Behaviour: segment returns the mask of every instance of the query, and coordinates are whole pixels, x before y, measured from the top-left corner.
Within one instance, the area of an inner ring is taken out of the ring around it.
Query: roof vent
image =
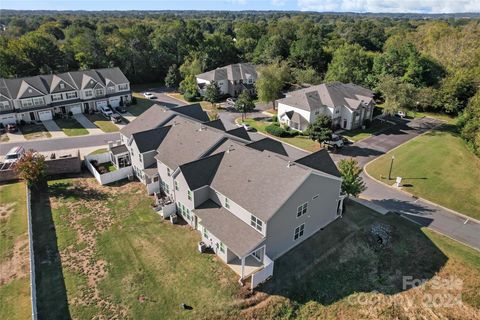
[[[206,126],[202,125],[201,125],[199,129],[196,131],[204,131],[208,128]]]
[[[291,161],[288,161],[287,165],[287,169],[288,168],[294,165],[295,164]]]
[[[230,153],[230,151],[233,151],[233,145],[229,145],[227,149],[226,153]]]

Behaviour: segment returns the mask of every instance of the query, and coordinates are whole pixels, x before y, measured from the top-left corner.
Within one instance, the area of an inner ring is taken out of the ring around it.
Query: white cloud
[[[305,11],[328,11],[351,12],[386,12],[397,13],[401,12],[442,13],[467,12],[480,12],[480,0],[298,0],[299,9]]]
[[[232,2],[234,4],[245,5],[247,2],[247,0],[230,0],[230,2]]]
[[[284,6],[286,2],[286,0],[271,0],[271,4],[274,6]]]

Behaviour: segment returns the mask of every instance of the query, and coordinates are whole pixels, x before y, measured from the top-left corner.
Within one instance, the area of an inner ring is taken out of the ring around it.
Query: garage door
[[[96,104],[97,108],[105,107],[109,106],[108,105],[107,101],[97,101]]]
[[[38,112],[38,116],[40,121],[52,120],[52,113],[49,109],[48,111],[40,111]]]
[[[120,98],[113,98],[111,99],[110,100],[110,105],[113,107],[118,107],[120,103]]]
[[[71,110],[72,114],[78,114],[82,113],[81,106],[79,105],[75,105],[77,106],[71,106],[70,108],[70,112]]]
[[[5,116],[1,118],[0,119],[0,123],[2,123],[4,125],[15,123],[16,123],[16,119],[14,115],[7,115],[9,116]]]

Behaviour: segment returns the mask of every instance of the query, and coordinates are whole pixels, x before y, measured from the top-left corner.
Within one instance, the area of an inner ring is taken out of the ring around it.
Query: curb
[[[363,171],[367,176],[369,178],[380,183],[385,185],[394,190],[400,191],[401,192],[412,197],[416,197],[416,199],[423,201],[431,205],[436,206],[442,209],[460,217],[473,222],[480,224],[480,220],[472,217],[467,216],[463,214],[433,202],[424,198],[415,196],[408,192],[399,188],[394,187],[384,182],[373,177],[368,173],[367,168],[371,163],[379,158],[379,157],[371,160],[363,166]],[[393,151],[407,143],[416,139],[428,133],[442,124],[440,124],[433,128],[423,133],[391,149],[386,153]]]

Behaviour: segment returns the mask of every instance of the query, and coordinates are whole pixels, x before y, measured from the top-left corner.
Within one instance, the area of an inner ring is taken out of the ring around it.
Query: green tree
[[[383,77],[379,80],[379,84],[376,89],[381,92],[385,99],[384,105],[384,113],[389,114],[393,114],[400,110],[407,111],[416,108],[417,104],[417,89],[410,83],[404,82],[400,79],[388,75]]]
[[[290,69],[286,62],[276,62],[265,66],[258,69],[259,77],[255,84],[259,100],[265,103],[271,102],[274,110],[275,109],[275,105],[274,101],[280,96],[282,90],[290,79]]]
[[[183,78],[185,78],[189,76],[195,76],[201,73],[204,69],[203,63],[202,62],[199,56],[195,54],[191,54],[180,67],[179,69],[181,74]]]
[[[348,83],[350,82],[361,85],[369,85],[371,82],[372,59],[368,53],[358,44],[350,45],[348,44],[341,47],[334,52],[332,61],[328,66],[328,70],[325,77],[325,80],[330,81],[339,81],[344,83]]]
[[[328,60],[327,56],[324,52],[322,48],[322,44],[319,38],[313,35],[308,35],[293,42],[290,48],[290,54],[289,59],[294,66],[298,68],[314,68],[318,72],[324,73],[326,71],[326,67]]]
[[[166,86],[172,88],[178,88],[181,78],[180,73],[176,64],[169,66],[169,68],[167,74],[164,81]]]
[[[209,84],[208,84],[205,90],[204,95],[204,99],[212,104],[212,106],[217,102],[219,101],[221,97],[221,93],[220,88],[216,82],[214,81],[213,81]]]
[[[21,179],[25,180],[30,187],[42,181],[45,176],[45,159],[43,155],[37,153],[33,150],[28,150],[24,155],[24,156],[17,161],[14,166],[14,169]]]
[[[184,96],[187,101],[195,101],[195,100],[198,96],[197,84],[195,76],[191,75],[188,75],[184,80],[180,82],[180,84],[179,88],[182,93],[183,91]]]
[[[348,159],[343,159],[339,161],[338,165],[342,178],[342,184],[341,186],[342,192],[348,196],[352,196],[357,197],[362,191],[366,190],[366,186],[361,176],[362,170],[358,163],[355,159],[352,158]]]
[[[235,108],[237,111],[242,113],[242,122],[245,118],[245,116],[247,112],[251,112],[255,109],[255,105],[253,101],[253,100],[248,92],[248,91],[243,90],[239,95],[235,103]]]
[[[319,115],[314,122],[309,125],[306,132],[311,140],[319,142],[323,146],[323,142],[331,139],[333,134],[332,127],[332,121],[330,117],[326,115]]]
[[[315,85],[320,84],[322,80],[320,75],[316,72],[316,70],[310,67],[309,67],[305,69],[292,69],[292,74],[294,78],[296,83],[300,85],[306,84]]]
[[[282,60],[287,58],[289,53],[289,45],[285,38],[279,35],[275,35],[271,36],[265,36],[260,39],[256,47],[253,55],[254,57],[254,62],[259,63],[272,63],[278,60]]]

